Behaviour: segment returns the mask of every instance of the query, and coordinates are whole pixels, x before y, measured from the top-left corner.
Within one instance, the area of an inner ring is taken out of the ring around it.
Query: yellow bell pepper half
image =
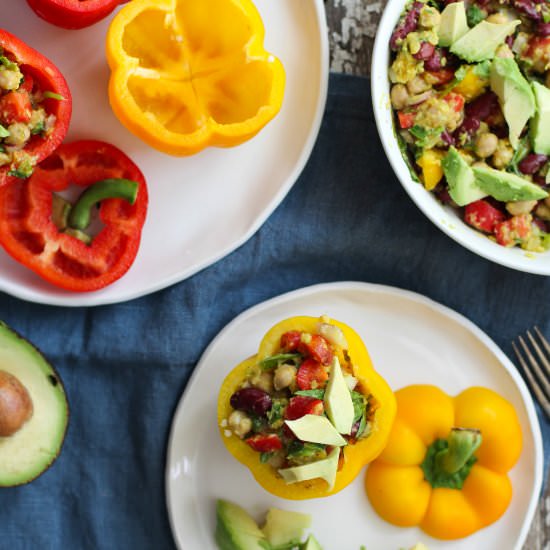
[[[383,378],[375,371],[365,346],[355,331],[343,323],[330,319],[329,323],[342,329],[347,345],[347,350],[335,346],[335,352],[341,361],[351,365],[353,376],[358,379],[357,391],[370,396],[374,410],[370,435],[345,446],[340,459],[334,487],[330,491],[326,482],[319,478],[288,484],[269,463],[262,463],[258,453],[242,440],[234,435],[228,437],[226,422],[233,410],[230,404],[230,398],[239,388],[246,378],[248,370],[256,365],[263,359],[280,353],[282,335],[290,331],[299,331],[314,334],[322,318],[299,316],[290,318],[278,323],[266,333],[259,346],[258,354],[245,360],[233,369],[224,380],[219,393],[217,415],[221,438],[229,452],[239,461],[249,469],[256,480],[265,490],[279,497],[294,500],[299,500],[329,496],[341,490],[353,481],[366,464],[376,458],[385,446],[396,411],[395,395]]]
[[[122,8],[113,20],[108,31],[106,47],[107,59],[112,72],[109,85],[109,97],[114,113],[130,131],[156,149],[177,156],[192,155],[208,146],[227,147],[237,145],[251,138],[265,126],[280,110],[284,96],[285,74],[281,62],[263,48],[264,27],[258,11],[250,0],[133,0]]]
[[[366,491],[372,506],[381,517],[391,523],[402,527],[419,526],[428,534],[439,539],[455,539],[465,537],[494,522],[505,512],[512,498],[512,487],[507,473],[518,460],[522,447],[521,427],[514,409],[510,403],[493,391],[482,387],[470,387],[454,398],[431,385],[415,385],[396,391],[397,415],[386,447],[377,460],[370,465],[366,477]]]

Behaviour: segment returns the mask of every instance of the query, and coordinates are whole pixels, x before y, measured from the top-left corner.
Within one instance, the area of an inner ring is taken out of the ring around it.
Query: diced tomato
[[[260,452],[272,452],[278,450],[282,448],[282,442],[277,434],[258,434],[245,439],[246,443],[254,450]]]
[[[322,388],[328,379],[328,373],[320,362],[319,362],[311,358],[305,360],[298,369],[296,377],[297,386],[302,390]]]
[[[449,83],[454,77],[454,71],[449,68],[443,68],[438,70],[432,71],[426,71],[427,74],[429,74],[435,86],[438,86]]]
[[[23,73],[24,78],[22,82],[19,87],[19,91],[24,91],[30,94],[32,92],[34,85],[34,80],[32,76],[28,73]]]
[[[455,112],[459,112],[463,109],[465,101],[464,97],[460,94],[451,92],[445,96],[444,100],[448,102],[452,107]]]
[[[11,91],[0,98],[0,121],[4,124],[9,125],[16,122],[25,123],[29,122],[32,114],[32,107],[29,94],[26,92]]]
[[[290,400],[285,410],[284,416],[286,420],[295,420],[304,416],[307,414],[322,415],[324,411],[324,406],[322,400],[307,396],[293,396]]]
[[[406,113],[398,110],[397,114],[399,122],[399,124],[402,129],[406,129],[411,128],[414,124],[415,114],[411,112]]]
[[[281,337],[280,343],[281,347],[284,351],[295,351],[298,347],[301,341],[301,332],[296,330],[284,333]]]
[[[302,341],[298,348],[300,352],[320,363],[327,365],[331,363],[333,358],[333,353],[326,339],[322,336],[314,333],[307,342]]]
[[[503,222],[496,224],[494,232],[498,244],[507,247],[515,246],[517,243],[528,239],[531,234],[531,215],[516,215]]]
[[[488,233],[493,233],[496,224],[505,221],[505,214],[493,206],[488,202],[484,200],[479,200],[465,206],[464,215],[464,220],[466,223],[479,230]]]

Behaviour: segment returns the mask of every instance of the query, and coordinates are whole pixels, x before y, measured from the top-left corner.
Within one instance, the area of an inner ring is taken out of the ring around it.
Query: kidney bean
[[[454,145],[456,144],[456,140],[452,134],[450,134],[448,130],[444,130],[441,135],[441,139],[445,144],[449,146]]]
[[[238,390],[231,396],[230,401],[231,406],[235,409],[255,414],[259,416],[263,416],[271,409],[272,403],[272,399],[268,393],[258,388],[248,387],[250,388],[243,388]]]
[[[390,39],[390,48],[395,51],[398,50],[398,41],[406,38],[407,35],[417,29],[420,12],[424,5],[422,2],[414,2],[404,18],[399,22]]]
[[[455,131],[454,136],[453,134],[454,139],[459,139],[461,134],[467,134],[471,136],[479,129],[480,125],[480,119],[470,116],[466,116],[460,127]]]
[[[424,68],[429,71],[439,71],[442,67],[442,58],[441,54],[438,50],[434,50],[433,54],[424,62]]]
[[[540,174],[536,174],[534,175],[533,176],[533,183],[534,183],[543,187],[546,187],[546,177]]]
[[[425,42],[421,42],[420,48],[418,52],[413,55],[414,59],[425,61],[429,59],[429,58],[433,56],[436,47],[432,44],[424,41]]]
[[[536,9],[536,6],[533,0],[514,0],[513,4],[515,8],[529,18],[535,21],[542,21],[542,13]]]
[[[498,98],[494,92],[490,91],[485,93],[466,105],[465,111],[467,116],[476,118],[480,120],[485,120],[498,105]]]
[[[547,155],[533,153],[529,154],[521,160],[518,166],[520,171],[525,174],[534,174],[545,164],[548,159]]]
[[[535,225],[539,227],[540,230],[546,233],[548,232],[548,225],[544,220],[534,217],[533,220],[532,220]]]
[[[545,23],[541,22],[535,27],[535,32],[538,36],[542,37],[546,37],[550,36],[550,23]]]

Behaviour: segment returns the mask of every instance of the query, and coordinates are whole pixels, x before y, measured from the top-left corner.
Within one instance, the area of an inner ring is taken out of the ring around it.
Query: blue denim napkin
[[[60,371],[71,403],[70,426],[62,454],[51,470],[28,486],[0,490],[0,548],[12,550],[105,549],[170,549],[174,547],[165,507],[164,478],[166,444],[172,416],[190,374],[210,340],[240,312],[261,301],[302,286],[338,280],[357,280],[391,285],[419,292],[462,313],[488,334],[513,359],[510,341],[535,323],[550,336],[550,278],[520,273],[491,263],[462,248],[436,228],[409,199],[394,176],[381,148],[373,119],[368,81],[360,78],[331,75],[329,99],[320,135],[307,168],[284,201],[253,238],[234,253],[193,277],[164,291],[127,303],[95,308],[65,309],[26,303],[0,293],[0,317],[39,347]],[[547,458],[550,450],[550,423],[540,414]]]

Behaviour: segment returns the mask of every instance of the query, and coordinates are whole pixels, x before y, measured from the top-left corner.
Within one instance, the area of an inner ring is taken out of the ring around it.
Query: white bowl
[[[377,33],[373,51],[371,73],[371,88],[374,113],[379,135],[387,156],[393,169],[407,193],[427,217],[446,234],[469,250],[493,262],[521,271],[543,275],[550,275],[550,252],[540,253],[527,252],[519,248],[506,248],[495,243],[463,222],[454,209],[443,205],[419,183],[412,179],[407,165],[401,154],[395,135],[390,96],[390,83],[388,77],[388,71],[390,59],[389,42],[392,33],[404,8],[405,0],[389,0],[382,16]]]

